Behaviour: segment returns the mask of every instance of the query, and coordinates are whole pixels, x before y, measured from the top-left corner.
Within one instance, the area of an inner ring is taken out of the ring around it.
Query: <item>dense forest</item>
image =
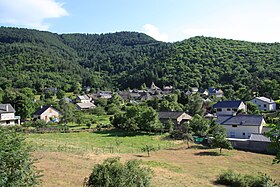
[[[170,43],[159,42],[144,34],[135,32],[123,32],[104,34],[59,34],[27,29],[0,27],[0,89],[4,90],[8,88],[30,88],[35,92],[42,92],[44,88],[55,88],[67,91],[74,91],[83,86],[90,86],[96,89],[108,89],[113,90],[131,88],[139,88],[144,84],[149,85],[153,80],[158,86],[171,85],[178,89],[187,90],[191,87],[198,87],[202,88],[215,87],[222,88],[228,98],[233,97],[234,93],[243,94],[245,100],[248,95],[257,94],[277,99],[280,94],[280,43],[257,43],[206,37],[194,37],[180,42]]]

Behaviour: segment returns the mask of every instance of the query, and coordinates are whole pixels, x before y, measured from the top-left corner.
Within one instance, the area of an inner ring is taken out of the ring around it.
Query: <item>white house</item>
[[[217,116],[222,115],[236,115],[238,111],[244,110],[242,111],[246,112],[247,110],[247,108],[243,101],[220,101],[212,106],[214,109],[215,107]]]
[[[257,105],[259,109],[259,110],[264,111],[275,111],[276,109],[276,102],[274,100],[264,97],[256,97],[249,102],[251,102]]]
[[[15,116],[15,111],[16,113],[15,109],[10,105],[12,104],[0,104],[0,125],[11,125],[20,124],[20,118],[19,116]]]
[[[236,116],[218,116],[217,121],[218,124],[226,128],[228,138],[234,138],[249,139],[252,133],[253,134],[261,134],[265,121],[262,115],[238,115]]]
[[[220,98],[224,96],[224,92],[219,88],[208,88],[209,96],[212,96],[213,95],[217,97],[218,98]]]
[[[40,119],[45,121],[46,122],[51,122],[49,121],[55,122],[59,122],[60,118],[59,120],[60,113],[59,111],[50,105],[45,105],[47,106],[42,106],[33,114],[33,118],[36,119]]]

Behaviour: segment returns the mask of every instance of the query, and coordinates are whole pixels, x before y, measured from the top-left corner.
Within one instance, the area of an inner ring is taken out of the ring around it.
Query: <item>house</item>
[[[192,117],[186,113],[184,112],[178,112],[170,111],[166,112],[162,111],[160,112],[158,112],[159,119],[162,123],[166,123],[168,120],[172,120],[175,125],[179,125],[186,121],[189,121]]]
[[[20,124],[20,118],[19,116],[15,116],[15,112],[16,112],[14,108],[13,108],[11,104],[0,104],[0,125],[11,125]]]
[[[86,95],[79,95],[78,97],[77,95],[76,102],[79,103],[90,103],[92,99],[88,96]]]
[[[192,87],[191,90],[192,94],[194,94],[198,92],[200,90],[196,87]]]
[[[239,115],[233,116],[220,115],[217,119],[217,123],[222,126],[226,128],[227,133],[227,137],[232,138],[237,138],[246,139],[250,138],[251,134],[261,134],[265,121],[262,115]]]
[[[169,85],[171,86],[163,86],[163,90],[165,94],[166,93],[167,94],[172,92],[173,88],[173,86]]]
[[[199,91],[202,96],[208,96],[209,94],[208,90],[203,90],[203,89]]]
[[[207,95],[212,96],[213,95],[217,97],[218,98],[220,98],[224,96],[224,92],[219,88],[208,88],[208,92],[209,94]]]
[[[154,82],[152,82],[150,88],[152,90],[160,90],[161,92],[161,89],[157,86],[156,86]]]
[[[95,108],[95,105],[93,103],[89,102],[90,103],[76,103],[77,108],[80,110],[87,110]]]
[[[112,98],[112,92],[110,91],[99,91],[98,94],[98,98],[104,99],[108,99]]]
[[[220,101],[212,106],[214,107],[212,108],[216,109],[216,112],[217,116],[222,115],[236,115],[238,111],[242,111],[242,109],[245,113],[247,110],[247,108],[243,101]]]
[[[274,100],[264,97],[256,97],[249,102],[251,102],[257,105],[259,109],[259,110],[264,111],[276,111],[276,102]]]
[[[59,116],[61,115],[59,111],[53,107],[51,106],[53,105],[48,105],[44,106],[41,106],[33,115],[34,120],[39,119],[44,120],[46,122],[59,122]]]

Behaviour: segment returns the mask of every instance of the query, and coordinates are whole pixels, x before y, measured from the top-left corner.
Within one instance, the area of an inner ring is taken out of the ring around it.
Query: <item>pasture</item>
[[[71,133],[27,134],[27,141],[37,147],[34,156],[38,161],[36,164],[39,170],[43,170],[42,185],[47,187],[56,186],[82,186],[84,178],[90,174],[91,170],[96,163],[101,163],[105,158],[120,156],[122,161],[133,159],[141,159],[144,166],[151,167],[154,172],[153,181],[153,186],[215,186],[214,182],[217,176],[222,172],[229,169],[246,174],[255,174],[258,172],[263,172],[273,177],[276,181],[280,182],[280,165],[271,165],[273,156],[269,155],[253,153],[235,150],[225,150],[223,155],[217,156],[218,149],[207,149],[199,145],[193,144],[191,149],[186,149],[186,145],[182,142],[178,141],[171,141],[166,139],[166,134],[162,135],[154,134],[129,133],[111,130],[110,131]],[[141,151],[141,148],[146,145],[154,146],[158,151],[152,152],[149,158],[146,153]]]

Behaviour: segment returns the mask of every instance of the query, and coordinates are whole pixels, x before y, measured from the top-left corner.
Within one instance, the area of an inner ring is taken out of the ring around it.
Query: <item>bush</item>
[[[90,187],[99,187],[103,186],[110,187],[117,187],[115,186],[122,187],[134,186],[141,187],[146,187],[150,186],[152,171],[148,168],[144,168],[140,166],[141,161],[137,160],[132,160],[122,164],[119,157],[114,157],[116,158],[110,158],[105,160],[102,164],[98,164],[94,166],[93,170],[89,177],[85,179],[85,186]]]
[[[36,186],[39,182],[39,173],[35,167],[34,162],[31,158],[31,152],[30,147],[27,146],[22,136],[11,129],[4,128],[0,128],[0,169],[0,186]]]
[[[270,176],[266,175],[267,174],[259,173],[259,174],[255,176],[249,175],[242,175],[232,171],[233,170],[229,170],[219,176],[216,182],[219,184],[224,185],[236,187],[272,187],[277,185]]]

